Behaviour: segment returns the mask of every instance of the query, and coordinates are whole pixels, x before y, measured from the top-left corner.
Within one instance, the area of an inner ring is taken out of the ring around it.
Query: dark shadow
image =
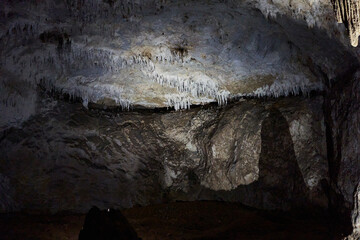
[[[295,156],[294,146],[287,121],[278,109],[271,109],[269,115],[262,123],[261,138],[261,152],[259,162],[259,178],[257,182],[258,187],[257,191],[261,191],[262,195],[262,206],[271,208],[280,205],[286,208],[300,207],[304,202],[306,190],[306,186]]]
[[[79,240],[113,240],[117,239],[126,240],[141,240],[137,235],[137,234],[124,215],[122,214],[120,210],[116,210],[110,209],[101,211],[98,207],[92,207],[86,216],[85,220],[84,225],[79,235]]]

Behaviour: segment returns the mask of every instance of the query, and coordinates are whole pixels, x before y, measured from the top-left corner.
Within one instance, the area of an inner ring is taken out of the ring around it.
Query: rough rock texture
[[[287,209],[295,207],[308,207],[312,206],[327,207],[327,199],[322,187],[322,181],[328,182],[328,171],[326,157],[326,144],[323,117],[319,109],[322,104],[321,98],[308,98],[294,97],[289,99],[264,101],[258,100],[246,100],[223,108],[215,107],[197,108],[183,112],[122,112],[117,114],[95,110],[90,111],[77,104],[60,101],[38,103],[51,106],[26,122],[21,129],[15,128],[6,130],[1,138],[0,151],[0,173],[6,184],[1,193],[6,194],[7,198],[1,198],[1,211],[10,211],[14,209],[27,209],[56,212],[61,210],[86,211],[94,205],[104,208],[129,207],[138,204],[143,205],[171,200],[220,199],[231,201],[239,201],[251,206],[268,209]]]

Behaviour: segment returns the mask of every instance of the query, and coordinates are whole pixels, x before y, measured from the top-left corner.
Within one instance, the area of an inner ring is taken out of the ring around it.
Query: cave
[[[354,0],[0,0],[0,239],[100,239],[339,239],[360,240],[360,49],[357,44],[360,33],[360,1]]]

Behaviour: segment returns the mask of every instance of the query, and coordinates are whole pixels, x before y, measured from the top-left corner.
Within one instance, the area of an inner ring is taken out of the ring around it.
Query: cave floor
[[[327,239],[343,239],[339,225],[330,222],[328,218],[300,217],[289,214],[261,211],[248,208],[239,204],[219,202],[202,201],[200,202],[179,202],[126,209],[123,213],[143,240],[164,239],[247,239]],[[85,215],[64,214],[52,215],[45,215],[16,213],[17,214],[0,214],[0,240],[12,239],[35,240],[50,240],[78,239],[78,234],[84,222]]]

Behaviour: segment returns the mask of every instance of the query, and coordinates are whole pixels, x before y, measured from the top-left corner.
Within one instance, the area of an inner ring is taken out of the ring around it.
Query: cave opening
[[[46,0],[42,1],[2,0],[0,10],[0,239],[242,239],[360,239],[359,197],[360,193],[360,100],[359,67],[360,51],[358,46],[360,6],[357,0],[340,1],[320,0],[267,1],[259,0],[87,0]]]

